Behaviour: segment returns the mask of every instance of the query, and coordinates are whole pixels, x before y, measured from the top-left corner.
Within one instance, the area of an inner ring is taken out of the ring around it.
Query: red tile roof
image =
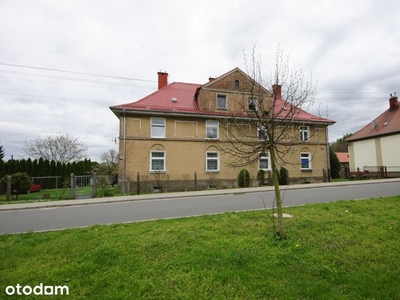
[[[349,163],[349,156],[348,152],[335,152],[335,154],[336,154],[338,158],[340,163]]]
[[[200,111],[198,107],[197,102],[193,100],[194,95],[196,91],[202,85],[196,84],[174,82],[147,96],[138,101],[130,103],[113,106],[110,109],[124,109],[128,110],[151,111],[177,112],[190,113],[199,113]]]
[[[396,133],[400,133],[400,109],[398,108],[396,109],[389,109],[384,112],[373,121],[369,123],[364,127],[360,130],[345,140],[348,142],[365,139],[378,137],[379,136],[387,135]]]
[[[289,103],[286,101],[282,99],[277,99],[276,102],[274,110],[274,114],[277,118],[288,119],[294,119],[299,121],[314,122],[321,122],[333,124],[335,123],[335,121],[313,115],[305,111],[298,108],[294,107]]]
[[[194,100],[197,90],[203,86],[210,84],[208,81],[205,85],[197,84],[174,82],[141,99],[141,100],[135,102],[112,106],[109,108],[114,111],[126,109],[128,111],[156,112],[193,114],[214,115],[229,115],[230,112],[217,111],[201,110],[198,105],[198,102]],[[319,117],[302,110],[298,109],[295,114],[295,118],[300,121],[317,122],[322,122],[332,124],[335,122],[334,121]],[[286,110],[280,109],[285,106],[289,113],[291,105],[282,99],[278,99],[274,113],[284,119]],[[230,73],[238,69],[238,67],[215,79],[218,80]]]

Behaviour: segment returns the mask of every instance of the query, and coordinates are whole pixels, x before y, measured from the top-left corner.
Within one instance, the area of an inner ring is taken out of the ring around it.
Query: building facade
[[[390,96],[388,109],[353,135],[345,140],[349,143],[350,171],[353,172],[362,171],[367,167],[372,170],[381,167],[385,167],[389,173],[394,173],[398,174],[400,171],[400,156],[396,153],[400,146],[400,112],[398,98],[395,94]]]
[[[119,172],[120,183],[126,192],[134,190],[138,180],[145,183],[140,189],[148,191],[155,189],[174,190],[216,188],[231,188],[237,186],[237,174],[243,168],[232,163],[236,158],[233,153],[225,150],[231,133],[228,129],[232,118],[246,120],[249,116],[248,111],[258,110],[257,105],[269,105],[274,94],[257,85],[247,74],[236,68],[217,78],[210,78],[206,84],[193,84],[177,82],[168,84],[168,73],[158,72],[158,90],[140,101],[109,107],[119,119],[119,151],[120,155]],[[291,182],[316,182],[325,180],[328,173],[329,163],[327,127],[335,122],[299,110],[294,123],[288,128],[285,137],[299,142],[289,147],[282,142],[282,149],[285,154],[278,164],[288,169]],[[255,180],[258,170],[263,169],[269,179],[271,166],[268,150],[256,154],[258,159],[249,159],[243,158],[245,167]],[[245,124],[249,139],[259,139],[262,133],[258,127]],[[286,105],[280,94],[280,87],[275,90],[275,99],[278,93],[281,108]],[[257,86],[262,93],[249,92],[249,86]],[[253,186],[258,183],[253,179]]]

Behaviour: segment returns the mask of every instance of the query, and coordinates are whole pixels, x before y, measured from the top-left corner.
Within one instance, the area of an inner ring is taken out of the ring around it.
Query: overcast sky
[[[81,140],[88,148],[87,158],[99,161],[100,154],[112,149],[118,150],[115,139],[118,135],[118,120],[108,107],[137,100],[157,90],[157,72],[161,70],[169,72],[169,82],[207,83],[209,76],[218,76],[237,67],[246,70],[243,52],[250,56],[255,43],[257,55],[261,57],[263,74],[267,76],[274,71],[275,56],[278,45],[289,57],[289,64],[294,69],[302,70],[307,78],[311,73],[318,83],[314,106],[311,110],[338,122],[329,128],[330,141],[357,131],[388,108],[389,93],[400,92],[400,4],[397,0],[348,0],[315,1],[207,0],[197,1],[177,0],[161,1],[108,0],[46,0],[0,0],[0,143],[5,151],[5,159],[26,157],[22,151],[25,141],[54,134],[67,133]]]

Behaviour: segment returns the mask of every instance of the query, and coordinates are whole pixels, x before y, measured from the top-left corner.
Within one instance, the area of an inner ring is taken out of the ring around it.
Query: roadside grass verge
[[[285,219],[285,226],[289,240],[277,241],[272,228],[271,210],[254,211],[205,216],[73,229],[59,231],[0,236],[0,298],[13,299],[5,294],[5,288],[10,285],[33,286],[40,284],[69,287],[69,298],[76,299],[400,299],[400,257],[398,253],[400,238],[400,196],[356,201],[343,201],[286,208],[285,212],[293,215],[293,219]],[[52,296],[52,300],[63,297]]]
[[[19,194],[18,199],[14,199],[9,201],[6,200],[6,195],[1,193],[0,197],[0,205],[5,204],[13,204],[35,202],[52,201],[65,200],[69,200],[71,192],[70,193],[70,188],[62,188],[58,189],[44,189],[40,191],[27,194]],[[118,188],[116,187],[107,186],[103,190],[102,186],[97,188],[97,197],[110,197],[118,195]],[[91,194],[91,187],[85,187],[83,188],[78,188],[78,194]]]

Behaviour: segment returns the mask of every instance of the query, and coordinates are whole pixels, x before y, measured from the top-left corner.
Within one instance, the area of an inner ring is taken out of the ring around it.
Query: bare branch
[[[63,163],[75,161],[85,158],[85,153],[88,149],[78,139],[68,134],[60,134],[56,136],[48,136],[44,138],[39,137],[33,140],[25,141],[25,145],[23,151],[28,155],[33,158],[41,158]]]

